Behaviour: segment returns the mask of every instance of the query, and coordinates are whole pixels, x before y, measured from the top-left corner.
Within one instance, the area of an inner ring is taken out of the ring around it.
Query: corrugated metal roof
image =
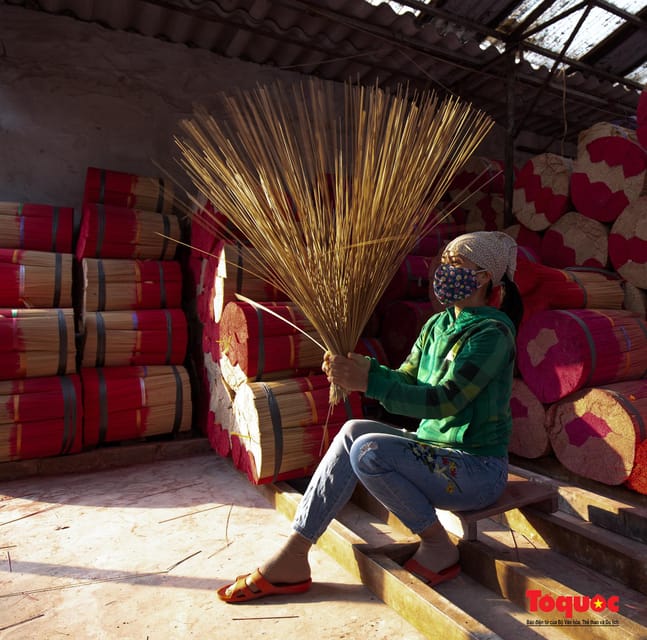
[[[641,84],[631,77],[641,78],[647,62],[647,5],[631,0],[576,2],[572,0],[430,0],[426,2],[401,0],[395,12],[392,3],[357,0],[25,0],[3,0],[6,5],[17,5],[101,24],[108,28],[132,31],[148,36],[210,50],[220,55],[340,81],[351,79],[388,86],[404,81],[417,88],[432,88],[452,92],[480,107],[505,126],[509,115],[515,114],[510,129],[534,132],[553,141],[573,142],[581,129],[602,120],[627,123],[634,117]],[[600,24],[603,13],[609,25],[605,35],[592,36],[581,16],[590,21],[594,9],[594,24]],[[635,12],[615,6],[622,1]],[[580,32],[573,34],[573,28],[581,23]]]

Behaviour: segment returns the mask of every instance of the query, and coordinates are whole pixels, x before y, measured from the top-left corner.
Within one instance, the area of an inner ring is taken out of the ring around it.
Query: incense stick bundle
[[[93,167],[89,167],[86,174],[83,203],[93,203],[151,211],[168,214],[172,212],[174,204],[174,188],[172,184],[162,178],[141,176],[129,173]]]
[[[207,376],[209,391],[209,410],[214,416],[214,425],[219,426],[218,445],[217,451],[224,456],[228,455],[231,450],[231,446],[229,434],[234,428],[233,402],[235,393],[227,384],[223,376],[218,362],[213,359],[210,354],[205,354],[205,369]]]
[[[329,385],[325,376],[319,375],[269,382],[252,382],[243,385],[237,390],[233,404],[237,425],[244,425],[245,432],[239,428],[238,434],[251,458],[254,483],[275,482],[279,475],[314,466],[324,454],[330,441],[325,442],[326,424],[334,429],[328,434],[331,439],[342,423],[351,418],[362,416],[361,400],[358,393],[349,394],[346,401],[331,408],[329,404]]]
[[[131,258],[169,260],[174,258],[178,244],[182,237],[179,219],[174,215],[168,215],[136,209],[89,203],[83,206],[81,225],[76,250],[76,256],[79,260],[84,257],[101,258]]]
[[[79,452],[82,445],[82,399],[80,378],[76,375],[67,375],[18,380],[0,381],[0,462],[47,457]]]
[[[532,230],[522,224],[518,223],[509,226],[502,230],[515,239],[519,248],[523,248],[530,249],[534,255],[539,256],[540,250],[541,248],[542,236],[540,232]]]
[[[481,195],[478,199],[471,201],[469,207],[465,208],[465,215],[464,224],[466,232],[484,230],[488,231],[497,230],[502,230],[504,227],[504,201],[503,197],[497,194],[490,194],[486,193]]]
[[[560,462],[568,469],[578,475],[610,485],[618,485],[628,481],[636,465],[636,450],[647,438],[645,423],[647,416],[647,380],[633,380],[597,387],[583,389],[550,407],[547,416],[548,431],[554,453]],[[636,480],[642,475],[639,471],[633,476]]]
[[[519,378],[514,378],[511,397],[512,429],[509,447],[509,451],[523,458],[534,459],[550,454],[552,449],[546,426],[546,407],[541,403],[523,380]]]
[[[186,355],[188,335],[186,317],[182,309],[160,309],[156,310],[94,312],[84,314],[84,334],[81,367],[105,367],[141,365],[162,365],[183,364]]]
[[[348,84],[343,87],[311,78],[288,89],[278,84],[222,97],[223,110],[217,119],[200,109],[192,120],[182,123],[186,138],[177,141],[182,155],[180,163],[200,193],[215,203],[237,230],[238,238],[247,240],[258,252],[262,269],[257,273],[290,298],[308,317],[328,350],[343,354],[353,349],[390,280],[418,240],[427,235],[439,220],[429,216],[454,177],[492,127],[491,119],[453,99],[440,103],[434,94],[410,95],[402,86],[391,92]],[[333,387],[330,401],[337,402],[343,395],[343,391]]]
[[[541,241],[540,256],[543,263],[550,266],[561,268],[576,266],[584,266],[605,269],[608,263],[608,254],[609,232],[607,227],[602,223],[575,211],[569,211],[547,229],[544,233]]]
[[[517,339],[518,349],[517,362],[520,373],[526,383],[542,403],[553,403],[582,388],[642,378],[647,372],[647,327],[644,320],[632,312],[613,310],[572,309],[540,311],[522,322]]]
[[[644,318],[647,317],[647,290],[639,288],[627,281],[623,281],[624,297],[623,304],[623,308],[636,313]]]
[[[424,324],[438,309],[435,303],[428,301],[399,300],[392,303],[385,309],[382,324],[380,339],[389,362],[395,367],[399,367],[410,352],[412,347]]]
[[[391,281],[385,290],[378,306],[384,307],[396,300],[408,299],[409,300],[418,300],[422,299],[427,300],[429,295],[429,269],[430,261],[428,257],[419,255],[408,255],[402,263]]]
[[[609,236],[608,243],[609,257],[613,266],[623,278],[634,285],[643,289],[647,289],[647,229],[645,229],[645,213],[647,209],[647,196],[644,196],[627,205],[612,226]]]
[[[530,158],[521,168],[515,178],[513,196],[513,212],[518,222],[532,230],[537,231],[545,230],[571,208],[570,189],[570,184],[573,168],[571,160],[553,153],[543,153]]]
[[[84,446],[94,446],[113,441],[137,439],[142,437],[165,434],[174,434],[190,430],[192,417],[191,390],[188,373],[184,367],[171,366],[92,368],[82,368],[81,373],[83,384],[83,403],[85,410],[83,434]]]
[[[0,249],[0,307],[34,307],[51,308],[72,306],[72,270],[73,256],[69,254],[22,250]]]
[[[72,309],[0,309],[0,379],[5,380],[70,374],[75,372],[76,350],[75,346],[74,315]]]
[[[293,327],[268,312],[256,308],[249,303],[236,301],[226,304],[220,324],[220,335],[221,347],[228,360],[248,378],[263,380],[305,374],[313,370],[320,371],[323,355],[321,348]],[[269,302],[262,306],[295,325],[314,340],[320,340],[310,322],[293,303]]]
[[[223,311],[226,304],[236,299],[236,294],[240,294],[257,302],[274,301],[288,301],[287,296],[269,283],[258,274],[262,273],[262,265],[259,264],[258,253],[254,248],[238,243],[224,243],[220,251],[215,274],[213,297],[213,319],[217,322],[221,321]]]
[[[482,156],[473,156],[466,161],[462,168],[453,179],[449,188],[449,194],[452,200],[457,200],[461,202],[467,198],[469,200],[470,196],[474,195],[476,200],[480,198],[480,194],[489,193],[503,194],[505,185],[504,163],[498,160]]]
[[[74,208],[32,203],[10,202],[0,202],[0,247],[16,249],[22,249],[60,253],[73,253],[73,240],[76,234],[79,221]]]
[[[84,283],[83,290],[83,311],[108,311],[133,309],[180,308],[182,299],[182,275],[180,263],[175,261],[153,261],[118,259],[99,259],[83,258],[82,265]]]
[[[431,232],[417,241],[411,251],[412,255],[432,257],[440,254],[451,239],[452,239],[466,232],[464,224],[460,224],[456,222],[441,222],[433,228]]]
[[[571,194],[575,209],[584,215],[602,222],[613,222],[630,203],[647,194],[647,152],[637,143],[635,132],[614,126],[610,132],[607,127],[602,126],[583,131],[578,140],[578,153],[574,164],[571,182]]]

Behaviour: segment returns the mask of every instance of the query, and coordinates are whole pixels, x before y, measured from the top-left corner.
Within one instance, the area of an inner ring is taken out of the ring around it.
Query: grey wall
[[[160,175],[158,164],[179,177],[183,175],[173,160],[179,156],[173,140],[179,120],[190,115],[195,102],[215,106],[215,94],[234,86],[245,88],[280,78],[300,78],[297,74],[220,57],[204,50],[194,49],[134,34],[114,31],[70,18],[0,5],[0,201],[20,201],[72,206],[80,205],[87,166],[94,166],[145,175]],[[476,153],[503,160],[503,131],[496,127]]]

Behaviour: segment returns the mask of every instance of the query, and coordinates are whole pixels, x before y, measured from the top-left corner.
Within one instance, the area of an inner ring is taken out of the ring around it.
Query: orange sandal
[[[266,580],[257,569],[252,573],[237,577],[235,582],[229,585],[224,586],[217,590],[217,594],[220,600],[229,603],[242,603],[272,595],[277,595],[296,594],[305,592],[310,589],[312,582],[311,578],[302,582],[290,584],[273,584]]]
[[[456,563],[444,569],[437,573],[425,567],[411,557],[403,566],[406,569],[428,585],[433,586],[440,584],[457,576],[460,572],[460,564]]]

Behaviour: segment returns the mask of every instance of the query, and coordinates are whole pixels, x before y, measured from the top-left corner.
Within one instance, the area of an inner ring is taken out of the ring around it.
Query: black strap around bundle
[[[282,430],[282,419],[279,407],[274,394],[269,386],[264,383],[260,383],[266,396],[272,424],[274,439],[274,450],[275,458],[272,483],[277,480],[282,462],[284,444]]]

